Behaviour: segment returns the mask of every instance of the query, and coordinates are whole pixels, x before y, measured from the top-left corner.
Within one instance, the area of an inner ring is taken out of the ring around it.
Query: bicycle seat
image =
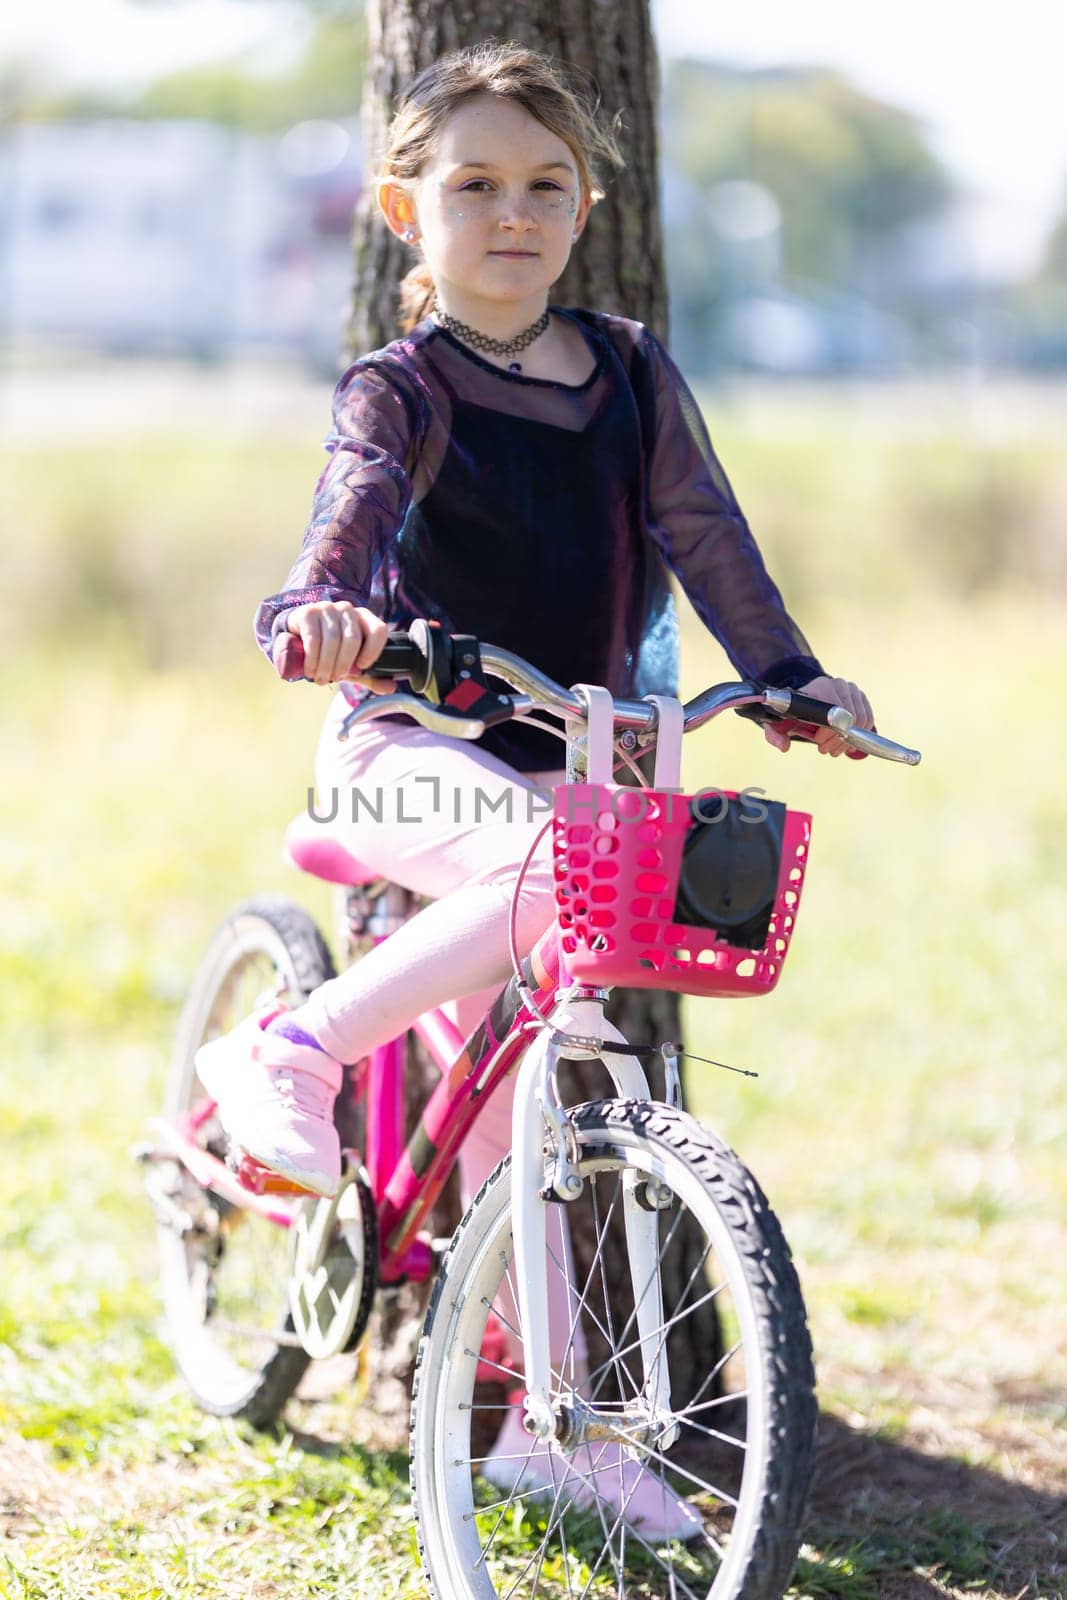
[[[298,869],[330,882],[350,886],[360,886],[377,881],[382,875],[362,866],[331,833],[328,824],[315,821],[304,811],[295,816],[285,830],[282,857]]]

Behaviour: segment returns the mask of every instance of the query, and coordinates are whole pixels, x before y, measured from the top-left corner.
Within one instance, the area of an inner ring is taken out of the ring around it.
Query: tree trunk
[[[555,303],[590,307],[636,318],[667,338],[667,301],[660,220],[657,125],[658,66],[647,0],[378,0],[369,0],[367,66],[362,112],[366,158],[365,183],[353,230],[355,276],[348,334],[351,354],[377,349],[397,336],[397,287],[412,258],[383,223],[374,192],[386,129],[397,96],[412,76],[445,52],[492,37],[512,40],[549,53],[592,73],[608,117],[625,112],[617,134],[627,165],[609,184],[551,297]],[[665,992],[616,991],[607,1013],[628,1038],[640,1043],[681,1037],[677,997]],[[678,1405],[700,1384],[720,1345],[717,1318],[711,1306],[684,1319],[685,1343],[672,1349],[672,1392]],[[570,1102],[613,1093],[607,1074],[595,1064],[567,1065],[560,1086]],[[665,1297],[676,1304],[693,1260],[693,1240],[684,1240],[665,1265]],[[435,1232],[450,1232],[458,1219],[457,1189],[451,1184],[434,1218]],[[576,1224],[574,1231],[580,1281],[588,1267],[590,1229]],[[414,1063],[412,1096],[424,1095],[436,1076],[424,1061]],[[607,1266],[608,1280],[620,1282],[628,1276],[625,1261]],[[589,1336],[597,1360],[595,1330]]]

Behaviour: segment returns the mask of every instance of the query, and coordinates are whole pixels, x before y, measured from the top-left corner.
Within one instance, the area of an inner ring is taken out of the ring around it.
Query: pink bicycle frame
[[[374,1053],[381,1061],[372,1060],[367,1095],[367,1167],[379,1212],[382,1281],[389,1282],[401,1276],[425,1277],[431,1268],[429,1250],[417,1234],[450,1174],[465,1136],[501,1081],[506,1077],[541,1025],[514,977],[503,989],[475,1032],[464,1042],[449,1019],[437,1009],[417,1019],[414,1028],[443,1074],[404,1150],[398,1148],[404,1108],[402,1051],[398,1043]],[[551,1007],[560,981],[558,934],[553,924],[520,967],[539,1011]],[[375,1106],[378,1118],[388,1106],[375,1137],[381,1159],[375,1168],[371,1130]],[[374,1071],[379,1071],[380,1090],[374,1094]]]

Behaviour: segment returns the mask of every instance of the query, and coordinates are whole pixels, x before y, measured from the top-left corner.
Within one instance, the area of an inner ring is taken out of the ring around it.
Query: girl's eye
[[[477,180],[470,180],[462,185],[459,192],[487,192],[491,187],[488,180],[479,179]],[[550,180],[539,180],[535,183],[534,188],[558,192],[562,192],[559,185]]]

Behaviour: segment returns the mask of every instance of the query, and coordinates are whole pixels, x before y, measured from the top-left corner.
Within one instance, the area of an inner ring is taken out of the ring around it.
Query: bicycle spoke
[[[594,1318],[600,1331],[604,1332],[603,1327],[596,1318],[589,1304],[589,1292],[594,1273],[599,1265],[601,1283],[604,1289],[605,1307],[609,1325],[608,1344],[614,1346],[614,1339],[610,1329],[611,1320],[610,1299],[607,1293],[606,1277],[603,1267],[603,1255],[604,1243],[622,1188],[621,1174],[617,1173],[612,1199],[601,1228],[598,1219],[596,1174],[590,1179],[590,1186],[594,1215],[596,1245],[586,1278],[579,1307],[576,1311],[569,1337],[569,1343],[573,1340],[580,1316],[581,1306],[585,1306],[589,1315]]]
[[[481,1302],[514,1337],[521,1339],[520,1329],[512,1324],[510,1320],[495,1306],[495,1302],[491,1302],[487,1297],[483,1296]]]
[[[471,1358],[477,1362],[493,1368],[502,1373],[511,1381],[515,1381],[520,1375],[516,1374],[512,1369],[504,1366],[481,1353],[474,1351],[468,1347],[464,1347],[463,1354]]]
[[[486,1560],[493,1543],[507,1513],[508,1508],[513,1505],[516,1495],[513,1491],[500,1510],[500,1514],[484,1546],[478,1561],[475,1565],[475,1570]],[[530,1447],[525,1457],[523,1471],[530,1460],[536,1446],[536,1439],[531,1437]],[[516,1477],[516,1485],[521,1483],[522,1471]],[[509,1459],[519,1459],[516,1455]]]
[[[601,1266],[601,1281],[604,1292],[605,1316],[608,1326],[608,1347],[613,1350],[616,1348],[611,1301],[607,1291],[606,1277]],[[602,1251],[602,1243],[622,1189],[621,1173],[617,1173],[614,1191],[602,1231],[598,1254]],[[598,1216],[597,1183],[595,1177],[590,1181],[591,1197],[595,1223]]]
[[[662,1324],[658,1332],[664,1334],[679,1324],[703,1305],[715,1299],[720,1293],[725,1285],[717,1285],[700,1299],[676,1313]],[[609,1369],[612,1361],[631,1351],[640,1349],[644,1341],[640,1335],[629,1344],[614,1352],[612,1357],[589,1375],[586,1381],[591,1384],[592,1380]],[[591,1398],[595,1399],[598,1391],[594,1391]],[[735,1351],[740,1346],[734,1346]]]
[[[746,1442],[733,1435],[729,1435],[695,1422],[688,1415],[686,1411],[682,1413],[675,1413],[675,1420],[679,1421],[686,1427],[707,1437],[715,1439],[742,1451],[747,1449]]]
[[[591,1308],[586,1305],[585,1309],[591,1321],[605,1340],[610,1343],[610,1335]],[[630,1383],[635,1398],[640,1391],[631,1378]],[[556,1259],[550,1250],[550,1256],[554,1263]],[[579,1316],[582,1309],[581,1304],[578,1309]]]
[[[651,1363],[646,1362],[646,1388],[653,1388],[658,1380],[660,1364],[667,1352],[667,1341],[665,1335],[672,1324],[667,1323],[660,1330],[659,1346]],[[701,1272],[711,1251],[710,1240],[699,1260],[694,1266],[678,1297],[678,1303],[683,1306],[697,1275]],[[661,1263],[665,1252],[661,1252],[660,1259]]]
[[[726,1366],[730,1360],[741,1348],[740,1342],[735,1342],[719,1359],[704,1378],[689,1405],[689,1410],[696,1409],[695,1403],[710,1384]],[[735,1398],[733,1394],[727,1396],[717,1397],[711,1401],[706,1403],[708,1407],[723,1403],[727,1400]]]
[[[521,1320],[519,1309],[519,1299],[512,1275],[512,1261],[501,1251],[501,1258],[504,1266],[505,1276],[512,1302],[512,1309],[517,1323]]]
[[[539,1548],[525,1565],[508,1594],[512,1595],[534,1559],[538,1559],[538,1569],[535,1579],[535,1584],[539,1579],[540,1573],[548,1543],[553,1533],[560,1527],[568,1509],[573,1509],[573,1503],[567,1499],[560,1508],[559,1502],[567,1476],[572,1475],[581,1478],[581,1474],[576,1471],[567,1457],[560,1464],[565,1468],[564,1473],[555,1489],[555,1496],[549,1515],[547,1528]],[[552,1457],[550,1464],[555,1485],[556,1458]],[[566,1571],[566,1543],[563,1535],[564,1551],[564,1563]]]
[[[562,1484],[557,1485],[555,1481],[555,1466],[552,1462],[553,1485],[555,1490],[552,1506],[549,1512],[548,1525],[540,1546],[532,1553],[502,1600],[509,1600],[535,1561],[537,1562],[537,1569],[534,1576],[535,1592],[543,1564],[545,1550],[556,1525],[552,1519],[559,1501]],[[544,1486],[540,1493],[546,1498],[550,1490]]]
[[[672,1472],[687,1479],[698,1488],[699,1492],[711,1495],[736,1510],[739,1504],[738,1500],[680,1464],[669,1460],[664,1454],[653,1447],[645,1447],[647,1458],[663,1465]]]
[[[747,1388],[741,1390],[728,1392],[711,1400],[697,1404],[688,1404],[686,1408],[686,1415],[748,1400],[748,1393]],[[738,1346],[734,1346],[732,1351],[736,1351]],[[705,1386],[702,1382],[701,1389]]]
[[[638,1317],[640,1307],[656,1278],[667,1249],[680,1223],[684,1212],[680,1207],[678,1213],[672,1225],[667,1238],[660,1248],[656,1262],[653,1266],[640,1296],[635,1293],[635,1302],[619,1337],[625,1339]],[[620,1350],[615,1348],[614,1359],[629,1350],[640,1347],[641,1341],[641,1338]],[[587,1381],[591,1384],[600,1373],[610,1369],[610,1361],[589,1376]],[[599,1389],[592,1391],[591,1398],[595,1399]]]
[[[463,1514],[462,1520],[467,1521],[473,1520],[478,1516],[490,1513],[503,1507],[507,1507],[516,1500],[526,1499],[535,1496],[546,1497],[551,1491],[544,1485],[538,1484],[524,1490],[512,1490],[503,1500],[495,1501],[485,1506],[478,1506],[473,1510]]]
[[[677,1577],[672,1558],[669,1564],[664,1561],[658,1550],[645,1540],[638,1529],[624,1520],[626,1512],[639,1484],[639,1478],[635,1475],[634,1482],[621,1504],[611,1531],[621,1530],[620,1547],[620,1562],[627,1536],[634,1538],[659,1564],[673,1581]],[[588,1594],[610,1544],[610,1533],[606,1540],[605,1548],[592,1571],[583,1594]],[[691,1600],[703,1600],[697,1596],[683,1582],[683,1589]],[[623,1473],[620,1466],[620,1480]],[[595,1486],[593,1492],[597,1493]]]

